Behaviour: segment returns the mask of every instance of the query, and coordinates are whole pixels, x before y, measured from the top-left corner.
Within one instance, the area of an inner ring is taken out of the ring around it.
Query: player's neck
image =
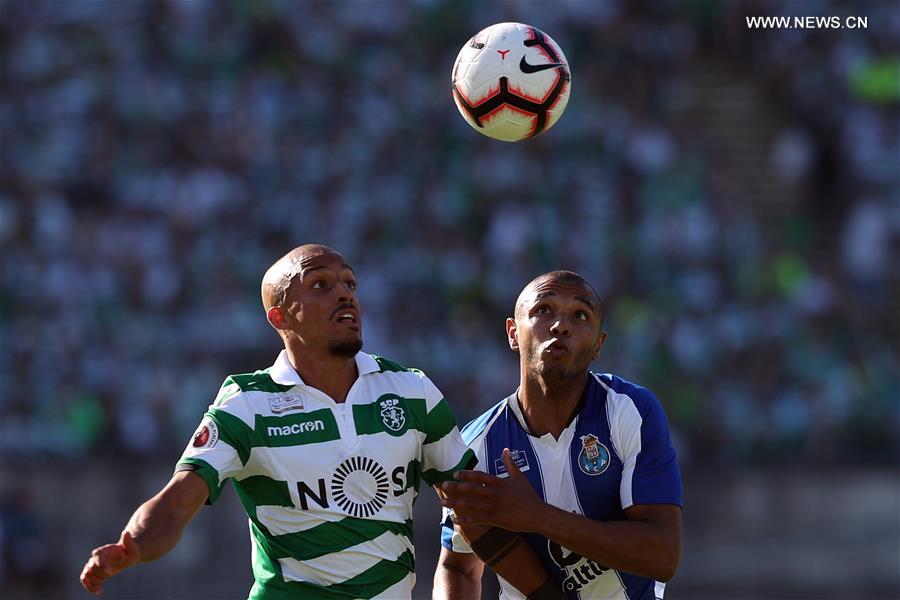
[[[565,428],[571,423],[587,382],[587,372],[576,377],[558,380],[548,380],[530,373],[523,373],[520,382],[518,397],[522,413],[532,434],[540,436],[550,432],[557,440]]]
[[[285,348],[291,363],[306,385],[317,388],[338,403],[344,402],[350,388],[358,377],[358,372],[355,357],[348,358],[325,353],[317,355],[304,348],[299,348],[289,343]]]

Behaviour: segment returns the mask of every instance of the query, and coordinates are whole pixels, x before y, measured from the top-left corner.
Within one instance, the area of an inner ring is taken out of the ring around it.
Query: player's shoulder
[[[653,392],[646,387],[610,373],[597,373],[591,372],[592,377],[605,393],[607,403],[614,407],[625,404],[632,404],[641,415],[661,410],[661,404]]]
[[[279,384],[275,382],[267,370],[258,370],[253,372],[228,375],[223,382],[213,403],[213,408],[222,408],[245,401],[249,397],[257,393],[266,394],[275,394],[289,391],[293,386]]]
[[[441,395],[426,374],[421,370],[384,357],[380,355],[362,353],[358,354],[358,363],[361,367],[360,372],[374,378],[378,385],[386,385],[399,388],[397,392],[402,395],[421,394],[424,386],[427,396]]]
[[[233,374],[226,377],[222,387],[231,387],[242,392],[257,392],[278,393],[286,391],[292,388],[292,385],[285,385],[276,383],[267,370],[258,370],[251,373]]]
[[[362,353],[357,358],[360,369],[360,373],[364,375],[372,392],[380,394],[385,392],[392,393],[408,398],[424,398],[426,402],[426,407],[430,412],[443,398],[442,393],[424,372],[418,368],[406,366],[398,362],[379,355]]]
[[[391,373],[406,374],[421,378],[426,377],[422,370],[412,367],[408,367],[402,364],[379,355],[362,353],[374,361],[376,369],[372,372],[379,374]]]
[[[467,445],[471,445],[479,438],[487,434],[493,424],[503,415],[508,403],[508,398],[504,398],[464,426],[461,432],[461,436]]]

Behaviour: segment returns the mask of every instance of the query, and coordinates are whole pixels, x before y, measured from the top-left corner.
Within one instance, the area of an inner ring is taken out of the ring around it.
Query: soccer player
[[[514,317],[506,320],[509,346],[520,356],[520,388],[465,427],[462,434],[478,458],[477,469],[457,473],[456,481],[443,483],[445,515],[442,531],[442,552],[435,577],[435,598],[478,598],[483,565],[470,551],[470,528],[522,532],[560,588],[570,598],[649,600],[663,597],[664,583],[673,577],[680,558],[682,484],[663,409],[651,391],[613,375],[589,373],[588,366],[598,357],[605,338],[602,303],[594,289],[579,275],[570,271],[556,271],[539,276],[527,285],[517,299]],[[504,598],[522,598],[498,571]]]
[[[157,559],[175,546],[183,529],[204,503],[214,503],[227,479],[231,479],[250,520],[255,582],[250,592],[251,599],[312,598],[409,598],[415,581],[412,523],[412,507],[421,480],[433,486],[451,478],[453,473],[473,463],[473,452],[466,449],[446,400],[423,372],[362,352],[361,320],[354,271],[339,253],[325,246],[306,244],[285,255],[266,272],[262,282],[262,299],[268,321],[279,333],[285,347],[269,369],[228,377],[186,448],[168,485],[136,510],[117,542],[94,549],[81,574],[81,583],[88,591],[99,594],[105,579],[137,563]],[[533,590],[546,574],[529,548],[535,568],[520,589]]]

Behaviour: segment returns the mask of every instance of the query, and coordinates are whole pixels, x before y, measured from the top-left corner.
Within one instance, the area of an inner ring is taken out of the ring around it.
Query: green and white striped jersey
[[[211,504],[230,477],[249,517],[255,582],[249,595],[252,600],[336,598],[409,598],[415,581],[412,523],[412,507],[421,480],[430,485],[450,479],[454,471],[465,468],[475,455],[463,443],[453,415],[441,393],[422,372],[361,352],[355,357],[359,375],[343,403],[338,404],[320,390],[304,384],[283,350],[272,368],[227,378],[177,465],[177,470],[195,470],[209,485]]]

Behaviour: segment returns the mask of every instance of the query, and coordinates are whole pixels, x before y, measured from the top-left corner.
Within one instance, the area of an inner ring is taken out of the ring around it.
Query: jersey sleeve
[[[243,429],[247,429],[239,418],[229,412],[233,405],[234,398],[240,391],[237,385],[226,380],[215,401],[208,409],[184,451],[176,466],[176,471],[193,471],[202,477],[209,488],[209,504],[215,503],[227,479],[236,475],[243,467],[249,456],[249,441]]]
[[[456,423],[456,420],[448,404],[438,389],[427,377],[422,375],[427,412],[425,419],[425,437],[422,448],[422,478],[431,486],[451,479],[454,472],[468,468],[474,457],[474,453],[466,447]]]
[[[442,508],[441,535],[441,545],[451,551],[461,553],[472,553],[473,551],[469,544],[454,525],[454,514],[452,509],[447,508]],[[484,457],[484,449],[483,438],[477,438],[470,447],[477,461],[474,469],[479,471],[486,472]]]
[[[610,423],[612,437],[623,464],[620,488],[620,495],[623,509],[633,505],[650,504],[673,504],[681,506],[683,501],[683,490],[681,477],[665,414],[657,398],[648,390],[640,388],[628,404],[617,410]]]

